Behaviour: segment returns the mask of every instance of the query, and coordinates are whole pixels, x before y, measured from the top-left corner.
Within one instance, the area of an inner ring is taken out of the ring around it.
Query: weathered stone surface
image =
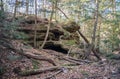
[[[23,32],[27,35],[28,35],[27,42],[28,43],[32,45],[33,45],[34,33],[36,29],[37,33],[37,38],[36,39],[39,45],[37,46],[41,45],[40,41],[42,41],[43,42],[46,35],[47,29],[49,25],[49,20],[45,18],[41,18],[37,17],[37,25],[35,25],[35,18],[36,20],[35,16],[27,16],[27,18],[26,16],[22,22],[21,22],[19,26],[20,26],[18,30],[18,31],[22,31]],[[61,35],[64,35],[64,33],[58,26],[57,28],[57,23],[55,23],[51,22],[51,26],[49,30],[49,34],[47,40],[48,42],[50,39],[51,43],[53,41],[54,42],[55,41],[59,41]],[[46,43],[48,43],[47,41]]]
[[[67,22],[67,23],[63,25],[63,28],[67,31],[71,33],[73,33],[79,30],[80,28],[80,27],[77,23],[73,21],[71,21]]]

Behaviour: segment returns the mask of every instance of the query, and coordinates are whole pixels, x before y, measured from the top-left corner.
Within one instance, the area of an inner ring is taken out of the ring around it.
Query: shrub
[[[18,19],[11,22],[12,21],[9,21],[5,20],[5,19],[7,15],[4,15],[5,13],[1,11],[0,12],[0,25],[4,27],[0,28],[2,29],[2,33],[4,37],[12,39],[23,39],[27,38],[27,34],[26,36],[23,32],[19,32],[17,31],[19,23],[20,23],[21,19]]]
[[[4,68],[0,66],[0,75],[3,75],[5,72],[5,68]]]
[[[120,55],[115,54],[111,53],[107,53],[109,54],[106,54],[106,57],[109,59],[115,59],[116,60],[120,59]]]

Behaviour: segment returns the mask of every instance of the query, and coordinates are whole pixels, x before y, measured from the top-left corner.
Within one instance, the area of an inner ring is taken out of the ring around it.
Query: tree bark
[[[69,19],[67,15],[58,7],[56,7],[59,11],[63,13],[66,18]]]
[[[54,10],[54,4],[52,4],[52,10],[49,22],[49,26],[48,24],[47,29],[46,35],[44,39],[43,44],[42,43],[41,47],[38,48],[43,49],[44,46],[47,40],[49,33],[49,31],[51,26],[51,22],[53,17],[54,12],[53,14]]]
[[[53,66],[55,67],[44,68],[38,69],[26,70],[22,71],[20,68],[16,68],[15,67],[14,72],[21,76],[27,76],[39,74],[44,72],[57,70],[61,70],[62,68],[62,66]]]
[[[28,52],[28,53],[25,51],[21,49],[22,50],[20,50],[13,48],[12,49],[16,52],[17,52],[22,55],[27,56],[25,57],[32,58],[38,60],[40,60],[47,61],[55,66],[56,66],[56,65],[52,59],[51,61],[51,59],[44,56],[39,56],[38,54],[38,56],[32,53]]]
[[[93,49],[95,45],[96,34],[96,30],[98,25],[98,17],[99,5],[99,0],[96,0],[96,4],[95,17],[94,27],[93,31],[92,42],[91,43]]]
[[[98,55],[94,48],[90,46],[90,51],[87,52],[91,52],[92,51],[96,57],[100,60],[101,60],[100,56]],[[79,31],[78,32],[80,35],[88,45],[89,47],[90,43],[86,37]]]
[[[43,10],[43,15],[45,19],[46,17],[46,0],[43,0],[43,8],[42,6]]]
[[[91,44],[90,43],[86,37],[79,31],[78,32],[80,35],[84,40],[87,44]]]
[[[4,5],[3,0],[1,0],[1,9],[4,13]]]
[[[18,4],[17,5],[18,1],[19,0],[16,0],[15,3],[14,12],[13,17],[13,21],[15,19],[16,15],[17,8]]]
[[[29,0],[26,0],[26,15],[28,15],[29,7]]]
[[[37,0],[35,0],[35,23],[34,36],[34,47],[38,46],[37,45],[36,39],[37,35]]]
[[[58,5],[58,0],[55,0],[55,21],[57,21],[57,16],[58,12],[57,14],[57,8],[56,8]]]
[[[91,49],[96,57],[100,60],[102,59],[98,56],[98,55],[95,49],[95,44],[96,36],[96,32],[98,24],[98,19],[99,7],[99,0],[96,0],[96,4],[95,17],[94,27],[93,32],[92,40],[91,45]]]
[[[100,57],[94,49],[94,48],[90,46],[90,51],[88,52],[91,52],[91,50],[98,59],[98,60],[102,60],[101,59]],[[79,31],[78,32],[80,35],[88,45],[91,45],[87,38]],[[93,34],[95,34],[92,36],[95,36],[96,33],[96,26],[98,25],[96,25],[98,21],[98,11],[97,11],[97,15],[95,23],[94,28],[95,29]],[[69,18],[60,8],[56,7],[58,10],[62,12],[67,19],[69,19]],[[99,2],[97,2],[97,10],[99,9]],[[93,43],[95,38],[95,37],[93,39]]]

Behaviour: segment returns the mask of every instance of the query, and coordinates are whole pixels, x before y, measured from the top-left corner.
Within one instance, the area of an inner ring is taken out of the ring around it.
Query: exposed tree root
[[[73,60],[72,60],[66,57],[60,57],[59,59],[65,60],[70,62],[73,63],[78,64],[76,65],[81,65],[83,63]]]
[[[47,61],[55,66],[56,66],[56,65],[53,60],[44,56],[37,55],[30,53],[25,52],[21,50],[17,50],[16,52],[18,52],[18,53],[27,57],[32,58],[38,60],[40,60]]]
[[[75,64],[80,65],[83,63],[92,63],[92,61],[86,60],[78,59],[68,56],[64,56],[63,54],[59,53],[51,53],[47,52],[50,54],[55,56],[59,59],[71,62]]]
[[[59,66],[53,66],[55,67],[44,68],[38,69],[26,70],[22,71],[20,68],[16,68],[15,67],[14,72],[21,76],[27,76],[39,74],[45,72],[50,71],[59,70],[63,67]]]
[[[64,71],[62,70],[60,70],[55,73],[43,79],[51,79],[51,78],[56,76],[56,75],[61,73],[62,72]]]
[[[70,62],[75,64],[80,65],[84,63],[93,63],[91,61],[78,59],[72,57],[68,57],[62,56],[64,57],[59,57],[57,58],[62,59]]]
[[[43,68],[39,69],[25,70],[24,71],[20,69],[22,68],[19,67],[15,68],[14,71],[15,73],[21,76],[27,76],[39,74],[44,72],[51,71],[59,70],[59,73],[65,70],[64,69],[64,68],[68,68],[68,69],[72,67],[68,66],[52,66],[54,67]],[[47,79],[53,76],[54,75],[58,74],[58,72],[54,74],[44,79]]]
[[[32,51],[31,51],[29,47],[29,49],[25,49],[25,47],[22,43],[22,45],[20,45],[21,43],[17,41],[18,42],[14,41],[15,42],[11,41],[10,41],[6,39],[4,39],[5,41],[5,45],[9,48],[16,52],[17,53],[18,53],[29,58],[33,58],[33,59],[46,61],[54,65],[55,66],[56,66],[55,62],[51,59],[45,56],[33,54],[35,53],[33,52],[37,53],[39,53],[39,51],[36,52],[36,50]],[[21,46],[16,46],[15,43],[18,43],[16,44]],[[32,48],[31,47],[31,49],[32,49]]]

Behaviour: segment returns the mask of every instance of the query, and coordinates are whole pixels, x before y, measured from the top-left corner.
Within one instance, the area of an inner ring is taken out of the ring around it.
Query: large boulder
[[[65,29],[67,31],[71,33],[73,33],[79,30],[80,28],[80,27],[77,23],[73,21],[70,21],[66,23],[62,26],[64,30]]]
[[[37,32],[37,39],[36,37],[37,41],[37,42],[42,41],[44,41],[44,39],[46,35],[47,29],[49,25],[49,20],[45,18],[41,18],[37,17],[37,18],[34,16],[28,16],[24,18],[24,19],[20,24],[20,26],[18,30],[23,32],[28,36],[27,41],[31,43],[30,44],[34,45],[33,44],[34,35],[35,29]],[[47,41],[59,41],[61,35],[64,35],[64,32],[61,30],[63,29],[61,29],[57,26],[58,24],[54,22],[51,22],[51,26],[49,30],[49,33]],[[35,19],[37,19],[37,24],[35,24]]]

